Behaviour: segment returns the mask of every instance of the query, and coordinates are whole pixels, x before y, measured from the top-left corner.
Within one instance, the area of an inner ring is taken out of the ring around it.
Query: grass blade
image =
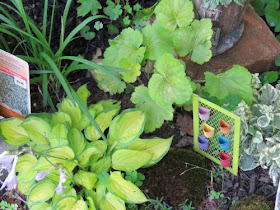
[[[44,4],[44,8],[43,23],[43,35],[46,41],[46,30],[47,26],[46,28],[47,24],[47,18],[48,4],[48,0],[45,0]]]

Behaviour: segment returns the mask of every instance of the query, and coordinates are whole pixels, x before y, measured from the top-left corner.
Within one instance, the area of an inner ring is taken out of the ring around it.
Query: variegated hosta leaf
[[[69,115],[72,121],[72,125],[73,127],[77,125],[81,118],[82,112],[77,103],[73,104],[71,100],[67,98],[65,98],[62,102],[59,107],[59,111],[64,112]]]
[[[264,128],[268,126],[270,122],[270,118],[266,115],[262,115],[264,116],[259,117],[257,121],[258,126],[262,128]]]
[[[275,128],[280,130],[280,113],[276,113],[274,116],[274,124]]]
[[[274,185],[275,186],[279,185],[278,184],[279,178],[279,168],[276,164],[272,164],[269,169],[269,173],[270,177],[271,178]]]
[[[252,144],[252,137],[250,136],[246,136],[245,140],[244,141],[243,140],[241,144],[244,151],[249,155],[251,155],[254,150],[256,145],[254,144]]]

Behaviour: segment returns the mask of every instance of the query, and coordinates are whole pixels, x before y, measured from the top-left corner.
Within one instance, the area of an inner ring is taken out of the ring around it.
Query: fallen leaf
[[[178,129],[188,134],[189,135],[193,136],[193,121],[192,117],[188,114],[183,114],[185,115],[178,115],[177,119],[176,124],[178,127]]]

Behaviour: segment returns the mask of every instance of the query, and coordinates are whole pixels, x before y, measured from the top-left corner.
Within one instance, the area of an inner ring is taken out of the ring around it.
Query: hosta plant
[[[21,153],[6,151],[0,155],[0,162],[10,173],[1,188],[16,189],[27,196],[27,202],[30,209],[97,209],[126,209],[125,204],[136,204],[146,202],[147,198],[134,183],[123,178],[122,173],[134,171],[140,168],[150,167],[160,161],[168,151],[173,137],[166,139],[156,138],[150,139],[141,139],[140,136],[143,131],[146,121],[144,112],[138,109],[128,109],[119,114],[120,103],[113,100],[107,100],[101,101],[88,107],[89,112],[99,126],[93,126],[77,104],[73,104],[67,97],[59,106],[59,111],[53,114],[43,113],[28,115],[26,119],[10,118],[0,122],[0,132],[4,141],[13,146],[21,146]],[[86,105],[89,93],[85,85],[76,92],[80,100]],[[106,137],[103,132],[108,133]]]
[[[280,86],[273,87],[272,85],[266,83],[259,91],[255,92],[254,103],[251,107],[247,106],[244,102],[240,104],[236,112],[241,118],[243,123],[241,125],[242,129],[241,135],[240,168],[243,170],[251,170],[259,166],[266,169],[269,169],[269,174],[275,186],[278,184],[280,168],[280,101],[279,103],[280,95]]]

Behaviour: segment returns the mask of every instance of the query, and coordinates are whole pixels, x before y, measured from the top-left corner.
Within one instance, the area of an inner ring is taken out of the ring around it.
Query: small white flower
[[[12,189],[16,189],[17,185],[17,178],[15,173],[15,169],[18,158],[17,156],[14,156],[14,160],[11,170],[8,175],[4,182],[3,183],[0,190],[1,190],[5,187],[7,186],[7,189],[11,190]],[[2,157],[3,159],[3,156]]]
[[[66,182],[66,177],[65,172],[62,171],[62,168],[59,169],[60,177],[59,183],[56,189],[55,190],[57,195],[61,194],[63,191],[64,190],[66,189],[66,186],[62,186],[64,185],[62,184]]]
[[[14,155],[6,155],[1,157],[0,156],[0,160],[1,168],[7,170],[9,172],[10,172],[12,168],[12,164],[15,157]],[[1,156],[3,153],[0,155]]]
[[[50,171],[55,167],[53,166],[48,169],[49,170],[39,172],[36,176],[35,179],[37,181],[39,181],[45,178],[45,177],[48,173]]]

